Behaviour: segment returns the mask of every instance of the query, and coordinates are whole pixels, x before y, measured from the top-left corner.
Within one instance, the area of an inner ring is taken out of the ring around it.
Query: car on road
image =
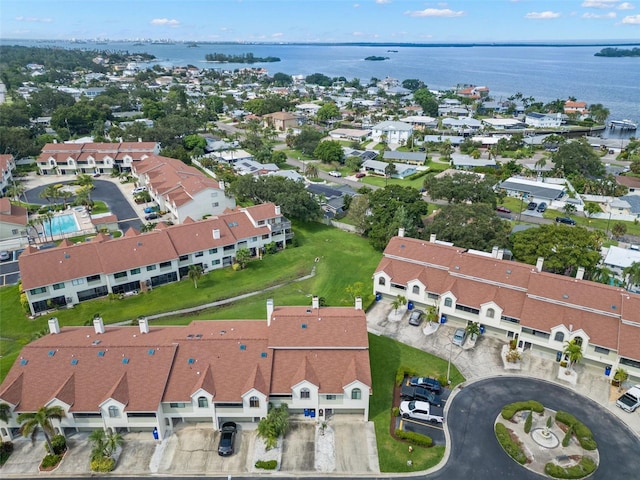
[[[231,456],[234,452],[234,444],[237,431],[237,427],[235,422],[224,422],[221,429],[221,434],[218,447],[218,454],[221,456]]]
[[[558,223],[560,223],[568,225],[576,225],[576,221],[568,217],[556,217],[555,220]]]
[[[437,423],[442,423],[444,420],[442,415],[434,415],[431,411],[430,403],[419,401],[405,401],[400,404],[399,410],[402,418],[408,418],[427,421]]]
[[[545,212],[547,208],[547,204],[545,202],[541,202],[537,207],[537,212],[541,213]]]
[[[336,171],[332,171],[328,172],[329,175],[334,177],[338,177],[338,178],[342,176],[342,174],[340,172]]]
[[[416,326],[420,326],[424,318],[424,311],[420,310],[413,310],[410,315],[409,320],[409,325]]]
[[[620,397],[618,399],[616,402],[617,406],[628,412],[634,412],[640,405],[640,384],[632,387]]]
[[[140,187],[136,187],[132,192],[133,195],[136,195],[143,192],[147,191],[147,187],[146,186],[142,186]]]
[[[496,209],[497,212],[504,213],[512,213],[511,210],[503,206],[498,206]]]
[[[11,253],[7,251],[1,251],[0,254],[0,261],[4,262],[5,261],[9,261],[12,257]]]
[[[529,202],[527,206],[527,210],[534,211],[538,206],[539,205],[535,202]]]
[[[151,220],[158,219],[159,217],[158,213],[154,213],[156,212],[145,215],[145,220]]]
[[[452,344],[462,347],[466,339],[467,333],[465,329],[463,328],[459,328],[455,330],[452,340]]]
[[[414,377],[409,377],[409,386],[421,386],[437,394],[442,394],[442,387],[440,383],[437,379],[426,377]]]

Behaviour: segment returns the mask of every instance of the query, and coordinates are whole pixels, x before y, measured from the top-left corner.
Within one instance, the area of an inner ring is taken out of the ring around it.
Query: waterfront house
[[[371,136],[375,142],[385,142],[388,144],[406,144],[413,131],[412,125],[403,122],[395,121],[384,121],[373,126]]]
[[[351,414],[367,422],[372,383],[366,317],[359,297],[354,307],[320,307],[318,297],[313,297],[311,306],[278,307],[268,299],[266,320],[241,320],[195,321],[185,326],[154,326],[145,318],[138,319],[138,326],[109,326],[99,317],[93,319],[93,326],[61,328],[56,317],[49,319],[49,334],[25,346],[0,387],[0,401],[10,406],[9,422],[0,421],[0,434],[3,441],[14,440],[18,429],[17,417],[20,413],[33,412],[44,406],[59,406],[66,412],[62,420],[53,420],[54,432],[61,434],[107,429],[154,433],[160,441],[179,423],[208,424],[212,430],[218,430],[224,422],[233,421],[252,429],[267,414],[269,405],[287,404],[290,415],[314,424],[334,415]]]
[[[528,112],[525,117],[525,124],[531,127],[538,128],[555,128],[559,127],[562,123],[562,114],[559,113],[555,114],[546,114],[535,112]]]

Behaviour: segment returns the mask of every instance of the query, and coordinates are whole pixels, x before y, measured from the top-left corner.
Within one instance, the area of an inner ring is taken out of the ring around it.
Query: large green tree
[[[588,271],[594,270],[601,258],[600,253],[601,241],[598,233],[582,227],[572,227],[564,225],[542,225],[538,228],[532,228],[515,233],[511,237],[511,250],[516,260],[534,265],[539,257],[544,257],[543,270],[558,274],[571,275],[580,267],[584,267]]]
[[[345,160],[344,152],[340,143],[334,140],[326,140],[320,142],[312,154],[324,163],[331,163],[335,162],[343,164]]]
[[[49,452],[55,452],[51,440],[55,433],[52,421],[53,419],[60,420],[66,416],[64,409],[59,406],[53,406],[47,407],[45,406],[40,408],[37,412],[24,412],[18,415],[17,421],[20,425],[19,430],[20,434],[26,437],[30,437],[34,443],[39,431],[43,432],[46,442],[49,448]]]
[[[323,137],[323,133],[307,126],[302,128],[300,134],[293,136],[293,147],[305,154],[312,155],[319,144]]]
[[[425,226],[425,235],[435,234],[438,239],[452,242],[457,246],[465,248],[472,248],[480,250],[489,251],[495,246],[504,247],[508,246],[508,237],[511,227],[509,223],[496,215],[494,205],[479,203],[470,205],[464,204],[453,204],[443,206],[430,223]]]
[[[496,182],[496,180],[488,176],[484,178],[474,174],[464,173],[456,173],[438,178],[432,175],[425,178],[424,187],[426,191],[432,199],[441,199],[446,200],[450,203],[487,203],[495,207],[496,203],[496,194],[493,188]]]
[[[576,174],[588,177],[601,177],[605,172],[605,168],[596,152],[589,144],[586,139],[582,138],[559,146],[558,150],[551,155],[557,172],[565,176]]]
[[[438,117],[438,101],[434,94],[426,88],[420,88],[414,92],[413,95],[415,101],[422,109],[424,114],[434,117]]]
[[[329,122],[329,121],[340,117],[340,112],[336,104],[332,102],[327,102],[321,106],[316,115],[317,119],[321,122]]]

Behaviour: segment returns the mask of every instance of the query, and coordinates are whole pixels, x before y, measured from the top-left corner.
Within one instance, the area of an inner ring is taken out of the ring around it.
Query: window
[[[156,269],[157,268],[156,265],[150,265],[146,267],[147,272],[148,271],[152,271]]]
[[[562,332],[556,332],[554,337],[554,341],[561,342],[565,341],[564,340],[564,333]]]
[[[522,328],[522,333],[523,333],[547,339],[550,337],[550,334],[548,333],[533,329],[525,327]]]
[[[361,398],[361,390],[358,388],[353,388],[351,392],[351,399],[356,400],[360,400]]]
[[[249,404],[250,408],[259,408],[260,406],[260,402],[258,397],[254,396],[251,396],[249,400]]]
[[[54,291],[55,290],[59,290],[64,288],[65,286],[64,282],[59,283],[55,284],[53,286]]]
[[[159,264],[161,269],[162,268],[171,267],[171,261],[165,261],[167,262],[162,262]]]
[[[202,257],[204,254],[204,252],[202,251],[198,252],[196,252],[194,256],[197,258],[198,257]]]
[[[414,294],[418,294],[420,293],[420,289],[419,286],[416,285],[412,287],[412,293]]]
[[[327,394],[326,396],[326,400],[336,400],[337,396],[332,394]]]
[[[381,277],[380,277],[378,281],[378,284],[383,286],[386,285],[386,281],[385,278]]]
[[[179,257],[179,261],[185,261],[189,259],[189,256],[187,255],[182,255],[180,256]]]
[[[231,251],[235,249],[235,245],[228,245],[223,247],[223,251]]]
[[[577,336],[573,339],[575,344],[582,347],[583,341],[582,337],[578,336]]]
[[[300,398],[303,399],[309,399],[310,397],[310,390],[307,388],[303,388],[300,392]]]
[[[212,202],[212,208],[216,208],[219,207],[219,202]]]
[[[183,402],[170,402],[170,408],[185,408],[186,406],[187,405]]]
[[[429,293],[431,292],[427,293],[427,297],[430,299],[434,300],[438,300],[439,299],[439,295],[434,293]]]
[[[218,259],[214,259],[216,260],[213,260],[212,265],[218,265],[222,262]]]
[[[451,298],[446,298],[444,304],[445,307],[452,307],[452,305],[453,303]]]
[[[118,272],[114,274],[114,278],[116,279],[125,278],[127,277],[127,272],[125,271],[121,271],[123,272]]]
[[[595,352],[598,353],[602,354],[609,355],[610,351],[610,350],[605,348],[596,346],[597,347],[594,347]]]
[[[198,398],[198,407],[201,408],[208,408],[208,401],[206,397],[201,396],[201,397]]]
[[[133,275],[135,275],[140,274],[141,270],[140,268],[135,268],[131,270],[130,269],[130,274]]]
[[[45,293],[47,292],[47,287],[41,287],[33,289],[32,289],[29,291],[31,295],[35,295]]]
[[[18,233],[18,229],[12,229],[12,235],[17,235]]]
[[[93,275],[86,277],[86,281],[88,282],[99,281],[100,279],[100,274],[96,274],[98,275]]]
[[[115,406],[109,406],[108,409],[108,413],[110,418],[116,418],[120,417],[120,413],[118,408]]]
[[[213,249],[209,249],[209,254],[216,254],[217,252],[217,248],[211,248]]]
[[[85,283],[83,282],[86,281],[82,278],[78,279],[76,279],[72,280],[72,285],[75,286],[81,285]]]
[[[486,313],[486,317],[489,318],[494,318],[495,316],[495,310],[493,308],[489,308]]]
[[[479,310],[474,308],[461,305],[457,304],[455,308],[457,309],[455,310],[463,311],[469,313],[471,313],[477,315],[479,314]]]
[[[508,322],[513,323],[519,324],[520,323],[519,319],[517,319],[512,317],[504,316],[505,315],[501,316],[501,320]]]

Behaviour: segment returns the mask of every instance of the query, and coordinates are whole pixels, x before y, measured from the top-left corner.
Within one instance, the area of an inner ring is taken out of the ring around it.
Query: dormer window
[[[202,396],[198,398],[198,407],[201,408],[208,408],[209,405],[208,402],[207,398],[203,396]]]
[[[119,418],[120,416],[120,412],[117,406],[109,406],[108,409],[108,414],[110,418]]]
[[[300,392],[300,398],[303,399],[309,399],[310,397],[310,390],[307,388],[302,388]]]

